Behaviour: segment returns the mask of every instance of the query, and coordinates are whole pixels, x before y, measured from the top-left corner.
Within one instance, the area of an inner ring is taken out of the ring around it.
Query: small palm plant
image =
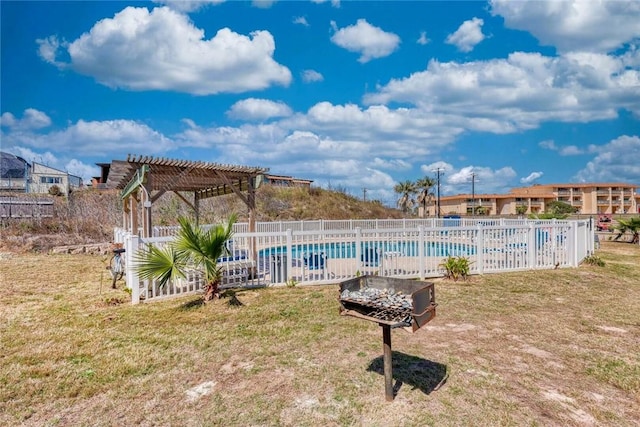
[[[640,236],[640,217],[633,217],[631,218],[618,220],[618,224],[612,227],[613,230],[617,230],[618,234],[614,240],[617,240],[621,237],[628,232],[631,234],[631,238],[630,243],[638,243]]]
[[[464,281],[469,276],[471,263],[469,259],[465,257],[459,256],[457,257],[449,256],[441,262],[440,265],[444,270],[444,274],[445,278],[450,279],[456,281],[461,277]]]
[[[222,277],[222,271],[218,264],[218,259],[228,253],[226,242],[231,238],[233,233],[232,228],[237,219],[236,214],[230,216],[226,224],[218,224],[208,230],[195,226],[188,218],[178,218],[180,228],[176,239],[170,242],[165,247],[158,247],[151,245],[137,253],[135,257],[135,266],[140,278],[154,280],[161,286],[180,278],[184,278],[187,270],[194,269],[202,271],[206,281],[203,298],[205,302],[219,297],[219,287]]]

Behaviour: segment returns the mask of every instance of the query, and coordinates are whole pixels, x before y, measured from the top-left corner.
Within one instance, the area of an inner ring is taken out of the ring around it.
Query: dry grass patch
[[[382,368],[382,330],[373,323],[338,315],[338,286],[281,288],[241,290],[209,305],[201,305],[195,297],[137,306],[116,303],[128,295],[122,290],[109,290],[101,257],[82,255],[4,255],[0,257],[0,347],[0,425],[86,425],[97,426],[143,425],[268,425],[297,426],[364,425],[437,426],[484,425],[636,425],[640,415],[640,319],[640,247],[606,241],[598,254],[606,263],[605,267],[583,266],[579,268],[477,276],[465,282],[436,281],[438,316],[416,334],[392,331],[394,379],[398,395],[392,403],[385,402]]]

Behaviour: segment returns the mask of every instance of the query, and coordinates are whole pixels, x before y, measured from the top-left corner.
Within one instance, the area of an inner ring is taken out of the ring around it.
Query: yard
[[[605,241],[597,253],[607,264],[603,267],[584,265],[578,268],[477,276],[459,282],[436,280],[437,317],[414,334],[399,330],[392,331],[394,381],[398,392],[393,402],[385,402],[382,360],[382,330],[376,323],[338,315],[338,286],[291,287],[239,290],[205,306],[195,297],[131,306],[120,282],[118,291],[110,289],[104,257],[85,255],[0,254],[0,425],[51,426],[165,426],[344,426],[581,425],[637,426],[640,415],[640,246]]]

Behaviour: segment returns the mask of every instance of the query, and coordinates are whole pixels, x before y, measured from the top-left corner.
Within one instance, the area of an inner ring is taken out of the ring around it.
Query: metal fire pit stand
[[[391,332],[391,326],[386,324],[380,323],[383,333],[383,359],[385,383],[385,397],[386,401],[393,401],[394,397],[393,385],[392,362]]]
[[[401,328],[414,332],[434,318],[436,314],[434,283],[412,281],[404,279],[375,276],[363,276],[341,282],[340,287],[340,314],[376,322],[382,327],[383,337],[383,365],[385,380],[385,399],[391,402],[394,398],[392,364],[391,328]],[[401,309],[395,302],[387,300],[382,304],[382,311],[378,303],[368,299],[362,300],[359,291],[371,289],[385,290],[385,297],[398,291],[411,297],[410,308],[400,303]]]

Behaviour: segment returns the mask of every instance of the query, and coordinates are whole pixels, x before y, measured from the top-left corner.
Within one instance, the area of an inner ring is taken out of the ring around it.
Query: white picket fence
[[[423,279],[443,276],[441,263],[449,256],[462,256],[471,260],[470,274],[480,274],[524,270],[575,267],[594,250],[595,233],[590,220],[552,221],[509,220],[429,219],[425,220],[386,220],[314,221],[259,223],[256,232],[250,233],[246,224],[236,224],[236,230],[229,244],[229,255],[219,261],[224,273],[223,287],[255,287],[285,285],[332,284],[360,275],[370,274],[411,279]],[[135,269],[133,254],[145,245],[162,245],[172,240],[176,229],[171,227],[153,229],[161,236],[144,239],[116,228],[114,235],[115,242],[124,244],[126,259],[126,284],[132,288],[132,303],[146,302],[201,292],[204,281],[199,271],[190,272],[185,278],[161,287],[157,283],[140,280]]]

